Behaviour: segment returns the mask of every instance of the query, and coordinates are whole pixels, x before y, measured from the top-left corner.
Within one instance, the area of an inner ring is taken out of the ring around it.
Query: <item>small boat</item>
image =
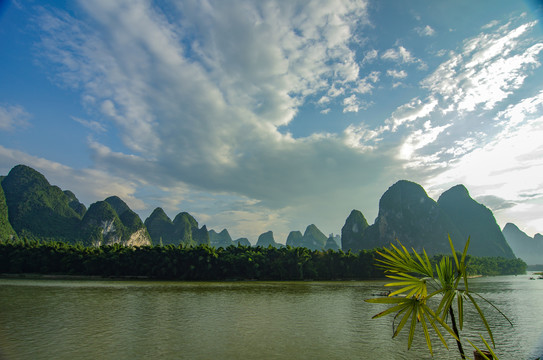
[[[531,280],[535,280],[535,278],[533,277],[528,278]]]

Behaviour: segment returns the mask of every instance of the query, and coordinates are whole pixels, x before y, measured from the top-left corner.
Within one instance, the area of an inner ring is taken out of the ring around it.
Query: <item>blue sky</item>
[[[5,174],[19,162],[38,169],[54,184],[73,191],[87,206],[112,194],[120,196],[144,219],[159,205],[173,218],[179,211],[189,211],[198,222],[218,231],[227,228],[233,237],[248,237],[254,244],[259,234],[272,229],[276,241],[284,243],[289,230],[302,230],[313,222],[326,234],[339,232],[351,209],[359,209],[372,224],[377,215],[379,198],[395,181],[406,179],[420,183],[435,201],[442,192],[459,183],[466,185],[472,196],[493,210],[500,226],[512,221],[530,235],[543,231],[543,39],[540,4],[535,1],[244,1],[4,1],[0,6],[0,173]]]

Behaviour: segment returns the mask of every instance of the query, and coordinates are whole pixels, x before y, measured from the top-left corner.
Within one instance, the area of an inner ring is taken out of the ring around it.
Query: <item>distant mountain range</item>
[[[530,264],[541,263],[539,259],[543,253],[543,236],[538,234],[532,239],[512,224],[507,224],[502,234],[491,211],[471,198],[467,189],[460,184],[443,193],[437,202],[431,199],[419,184],[403,180],[391,186],[380,199],[378,216],[371,226],[360,211],[354,209],[347,218],[339,236],[325,235],[313,224],[309,225],[303,234],[299,231],[291,231],[286,240],[286,245],[294,247],[304,247],[314,250],[360,250],[386,246],[398,239],[407,247],[420,251],[424,248],[429,255],[450,252],[447,235],[450,235],[457,250],[461,251],[469,235],[470,239],[470,254],[477,256],[500,256],[506,258],[514,258],[516,254]],[[91,204],[88,209],[79,201],[74,193],[50,184],[42,174],[25,165],[16,165],[7,176],[0,177],[0,240],[23,238],[39,240],[51,240],[95,246],[111,244],[122,244],[127,246],[162,245],[193,245],[206,244],[217,247],[225,247],[238,244],[250,246],[249,240],[245,238],[233,240],[225,228],[219,233],[202,226],[187,212],[180,212],[172,221],[161,208],[156,208],[144,222],[123,200],[116,196]],[[272,231],[259,235],[256,246],[284,246],[276,242]]]
[[[516,255],[522,259],[528,264],[532,265],[543,264],[543,235],[537,233],[533,238],[528,236],[515,225],[511,223],[507,223],[504,227],[502,231],[507,241]]]
[[[488,208],[472,199],[464,186],[458,185],[443,193],[437,202],[431,199],[419,184],[403,180],[391,186],[380,199],[378,217],[373,225],[368,225],[367,221],[359,211],[353,210],[342,229],[342,249],[362,250],[385,246],[398,239],[408,248],[413,248],[420,252],[423,248],[430,254],[446,253],[451,250],[447,239],[450,235],[456,250],[461,252],[469,236],[470,244],[469,253],[475,256],[500,256],[506,258],[514,258],[515,256],[500,230],[492,213]]]

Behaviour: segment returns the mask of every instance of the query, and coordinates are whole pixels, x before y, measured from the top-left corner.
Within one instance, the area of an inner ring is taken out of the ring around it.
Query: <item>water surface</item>
[[[0,278],[0,358],[11,359],[316,359],[426,359],[430,357],[423,337],[417,336],[412,349],[408,351],[406,334],[392,341],[392,316],[372,321],[371,316],[385,308],[378,304],[370,304],[363,301],[383,290],[383,281],[323,282],[168,282],[93,280],[37,280]],[[543,280],[532,280],[526,275],[472,279],[471,285],[509,316],[515,327],[510,326],[501,316],[482,303],[495,334],[498,354],[504,359],[533,359],[543,355],[543,309],[540,301],[543,297]],[[473,310],[466,312],[466,332],[471,339],[484,330]],[[454,342],[449,340],[450,352],[434,339],[435,359],[459,359]],[[466,342],[467,351],[472,350]]]

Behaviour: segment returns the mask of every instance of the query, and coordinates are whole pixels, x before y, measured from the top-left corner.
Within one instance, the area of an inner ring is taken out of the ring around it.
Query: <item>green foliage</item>
[[[131,210],[125,202],[116,196],[112,196],[105,199],[104,201],[109,204],[118,216],[120,220],[125,228],[125,235],[128,236],[139,230],[144,227],[144,225],[139,216],[135,212]]]
[[[77,238],[77,229],[81,217],[69,205],[70,199],[60,188],[50,185],[42,174],[24,165],[18,165],[12,169],[8,175],[3,179],[2,183],[9,212],[9,222],[16,232],[20,235],[24,232],[38,238],[52,238],[63,241],[69,241]]]
[[[128,211],[131,211],[127,204],[121,199],[117,196],[111,196],[107,198],[104,201],[109,204],[119,217]]]
[[[8,213],[8,209],[2,187],[0,184],[0,242],[4,241],[8,241],[16,239],[17,235],[9,222]]]
[[[115,211],[107,201],[99,201],[91,205],[83,218],[81,222],[81,231],[80,236],[86,246],[98,246],[121,241],[121,240],[125,238],[126,229]]]
[[[67,204],[81,217],[83,217],[87,209],[86,208],[84,204],[80,203],[74,193],[68,190],[63,190],[64,193],[68,198],[69,203]]]
[[[267,280],[302,280],[363,279],[383,277],[382,271],[371,265],[375,260],[376,251],[367,251],[358,253],[328,252],[312,251],[307,248],[231,246],[217,249],[208,245],[190,246],[179,245],[128,247],[117,244],[94,247],[86,247],[79,244],[75,245],[59,242],[42,242],[26,239],[26,241],[0,243],[0,273],[30,273],[111,276],[142,276],[161,279],[196,280],[225,280],[244,279]]]
[[[120,215],[119,216],[120,221],[122,222],[126,229],[128,234],[131,234],[139,230],[144,227],[144,225],[139,216],[133,211],[129,209],[130,210],[126,211]]]
[[[175,244],[176,246],[179,242],[176,243],[174,233],[174,227],[172,221],[160,207],[157,207],[145,221],[145,225],[154,244],[162,243],[164,245]]]
[[[468,285],[467,254],[470,240],[468,238],[459,261],[452,240],[448,237],[452,252],[452,259],[448,256],[442,257],[434,267],[424,250],[422,255],[413,250],[411,254],[401,243],[399,248],[391,244],[391,248],[386,248],[381,252],[377,253],[382,257],[377,260],[380,268],[384,269],[387,277],[396,280],[385,285],[399,288],[383,298],[365,300],[371,303],[392,304],[390,308],[374,316],[376,318],[393,313],[400,321],[394,332],[393,337],[397,336],[400,331],[410,319],[408,350],[411,346],[417,323],[421,324],[429,351],[433,354],[428,325],[430,325],[445,347],[449,348],[438,325],[455,338],[461,357],[465,358],[464,352],[457,324],[458,319],[459,329],[463,329],[464,302],[470,302],[476,310],[489,335],[491,342],[495,347],[492,331],[475,297],[488,301],[479,295],[470,290]],[[432,310],[429,300],[436,296],[441,297],[438,307]],[[455,302],[458,313],[455,318],[453,307]],[[451,327],[447,324],[447,319],[450,315]],[[403,297],[394,297],[401,294]]]
[[[374,265],[378,256],[375,250],[355,252],[331,251],[315,251],[300,247],[272,247],[230,246],[226,248],[215,248],[208,245],[191,246],[179,245],[128,247],[118,244],[85,247],[80,243],[73,245],[61,242],[49,241],[39,241],[24,236],[23,240],[0,243],[0,273],[30,273],[111,276],[147,277],[159,279],[198,280],[230,280],[243,279],[266,280],[338,280],[383,278],[383,270]]]
[[[198,224],[194,218],[189,214],[185,212],[181,212],[173,219],[174,233],[175,239],[179,239],[179,243],[189,246],[196,246],[197,244],[196,240],[193,237],[193,228],[198,228]]]

